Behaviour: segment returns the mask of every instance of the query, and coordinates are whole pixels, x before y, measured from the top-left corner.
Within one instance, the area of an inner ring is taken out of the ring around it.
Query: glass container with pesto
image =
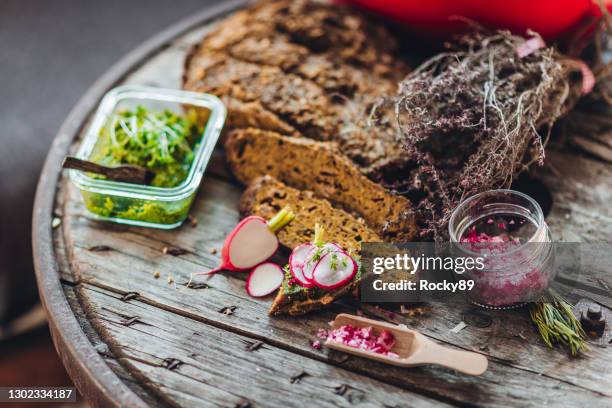
[[[179,226],[186,218],[224,122],[226,114],[225,108],[219,99],[211,95],[165,89],[135,86],[123,86],[110,91],[103,99],[76,157],[108,166],[115,166],[125,164],[137,165],[153,171],[155,175],[149,185],[138,185],[107,180],[102,176],[71,170],[70,177],[80,189],[87,209],[94,218],[127,224],[168,229]]]

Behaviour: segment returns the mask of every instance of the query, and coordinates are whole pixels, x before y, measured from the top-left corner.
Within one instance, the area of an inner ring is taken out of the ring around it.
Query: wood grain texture
[[[238,406],[249,403],[253,406],[304,405],[306,401],[323,406],[442,406],[446,404],[470,406],[534,406],[551,405],[603,407],[612,405],[609,337],[594,343],[589,355],[576,359],[569,358],[563,350],[549,350],[540,340],[524,311],[496,312],[477,310],[460,299],[426,306],[414,316],[391,313],[375,307],[361,306],[367,314],[414,328],[442,344],[483,353],[491,359],[489,369],[482,377],[472,378],[441,368],[429,367],[401,369],[323,349],[312,348],[317,332],[339,311],[355,313],[359,305],[346,302],[322,312],[299,318],[266,316],[270,299],[255,300],[245,295],[244,274],[221,273],[209,279],[195,278],[196,286],[186,287],[192,273],[210,269],[218,264],[222,241],[238,220],[238,200],[242,190],[227,173],[222,152],[216,150],[192,210],[198,226],[185,225],[176,230],[162,231],[97,222],[87,219],[78,191],[63,176],[55,184],[56,166],[68,150],[73,152],[88,117],[82,111],[77,122],[69,123],[54,149],[44,182],[48,184],[37,203],[38,221],[46,235],[53,214],[63,220],[47,243],[39,232],[37,245],[50,250],[38,252],[39,283],[46,279],[51,283],[40,288],[43,298],[67,302],[72,319],[79,325],[80,333],[61,333],[65,326],[57,326],[55,338],[61,352],[78,337],[89,354],[71,353],[70,357],[105,364],[105,370],[87,367],[87,361],[77,361],[70,375],[82,377],[81,385],[96,403],[121,405],[125,396],[145,406]],[[552,192],[553,206],[547,220],[556,239],[585,242],[609,241],[612,233],[612,167],[575,152],[550,151],[546,166],[535,173]],[[123,65],[107,84],[122,82],[178,88],[184,53],[211,25],[207,25],[162,42],[155,52],[147,51],[147,61]],[[606,306],[610,314],[612,279],[603,268],[593,267],[572,300],[593,299]],[[180,257],[163,253],[164,246],[186,250]],[[119,397],[111,395],[107,384],[115,384],[126,393]],[[462,320],[469,325],[458,334],[449,331]],[[245,349],[258,341],[263,344],[253,352]],[[482,328],[482,314],[491,323]],[[95,390],[96,381],[106,384]]]
[[[191,273],[210,269],[218,263],[218,254],[212,255],[210,249],[219,248],[225,235],[238,220],[237,209],[225,204],[238,196],[241,189],[224,181],[211,179],[203,186],[193,211],[199,223],[195,229],[187,225],[176,231],[156,231],[115,226],[89,221],[83,215],[83,209],[77,199],[67,200],[66,213],[77,215],[69,221],[68,245],[73,248],[73,260],[79,281],[114,291],[121,295],[132,292],[139,293],[138,300],[155,306],[162,310],[186,316],[223,329],[273,343],[288,350],[333,364],[339,363],[337,354],[314,350],[311,346],[318,328],[325,327],[336,311],[356,311],[353,305],[339,305],[333,310],[301,318],[270,318],[266,316],[269,300],[252,300],[244,292],[244,275],[228,273],[204,280],[209,287],[204,289],[189,289],[182,284],[189,281]],[[547,391],[530,396],[533,406],[557,400],[570,391],[575,404],[612,396],[601,377],[612,357],[606,349],[596,348],[588,359],[572,359],[562,352],[549,350],[542,344],[524,312],[488,312],[493,322],[487,329],[470,326],[457,334],[448,331],[473,310],[461,298],[452,303],[427,308],[425,314],[417,319],[404,318],[396,314],[395,322],[407,324],[434,339],[466,349],[483,352],[491,358],[491,369],[480,379],[471,379],[444,369],[432,368],[409,370],[394,369],[367,361],[352,358],[342,363],[342,367],[403,387],[420,390],[446,400],[504,406],[509,398],[523,398],[525,380]],[[163,254],[163,246],[173,245],[189,251],[184,255],[176,257]],[[219,312],[222,306],[236,306],[235,312],[229,316]],[[90,251],[91,245],[113,248],[104,252]],[[171,275],[178,285],[169,285],[165,279]],[[160,271],[161,279],[153,278],[153,271]],[[217,228],[211,230],[206,227],[214,222]]]
[[[181,406],[230,406],[250,403],[256,406],[303,406],[303,401],[316,401],[317,406],[400,406],[408,400],[412,406],[444,406],[437,401],[412,394],[406,391],[340,368],[321,364],[316,360],[292,353],[281,348],[224,330],[181,315],[170,313],[140,300],[122,301],[120,294],[85,284],[78,289],[87,301],[85,308],[94,326],[108,341],[109,347],[122,363],[136,375],[146,379],[148,387],[169,403]],[[345,385],[347,390],[339,392]],[[296,378],[303,372],[302,378]]]

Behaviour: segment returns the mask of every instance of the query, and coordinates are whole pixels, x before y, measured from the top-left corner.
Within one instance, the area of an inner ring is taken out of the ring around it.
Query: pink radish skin
[[[220,266],[210,271],[198,273],[207,275],[216,273],[223,270],[238,272],[248,270],[270,258],[277,250],[279,245],[277,237],[270,229],[266,220],[258,216],[248,216],[241,221],[230,233],[226,238],[223,245],[221,253],[221,262]]]
[[[313,280],[315,285],[323,289],[334,289],[343,286],[352,280],[356,274],[358,269],[357,263],[344,250],[339,250],[325,254],[317,264],[313,272]],[[331,265],[332,265],[334,255],[336,255],[336,269],[332,269]],[[343,260],[345,260],[346,266],[343,266]]]
[[[281,285],[284,279],[284,274],[281,267],[278,265],[270,262],[266,262],[259,265],[252,270],[247,279],[246,286],[247,293],[252,297],[264,297],[276,291]]]
[[[307,280],[304,275],[303,270],[304,266],[308,259],[307,257],[311,250],[315,246],[311,243],[306,243],[297,246],[292,252],[289,259],[290,272],[293,278],[302,286],[306,288],[310,288],[314,287],[314,284]]]

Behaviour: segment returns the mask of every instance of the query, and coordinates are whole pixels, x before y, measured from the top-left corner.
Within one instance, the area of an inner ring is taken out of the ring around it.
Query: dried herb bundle
[[[554,344],[566,344],[570,349],[571,356],[575,356],[587,350],[586,335],[579,321],[574,315],[572,311],[571,305],[557,294],[551,293],[549,299],[544,299],[533,304],[530,311],[530,315],[532,320],[537,327],[540,334],[547,345],[552,348]]]
[[[375,121],[389,116],[389,109],[394,109],[399,141],[414,162],[414,168],[407,168],[404,185],[389,186],[408,195],[418,208],[424,234],[437,238],[446,237],[446,227],[451,211],[463,199],[475,193],[490,189],[510,186],[514,177],[533,163],[543,163],[544,149],[552,124],[576,102],[580,94],[580,77],[578,65],[559,54],[552,48],[528,47],[541,40],[534,34],[530,40],[504,32],[486,36],[477,32],[461,39],[458,50],[440,54],[425,62],[402,81],[397,95],[375,106],[371,118]]]

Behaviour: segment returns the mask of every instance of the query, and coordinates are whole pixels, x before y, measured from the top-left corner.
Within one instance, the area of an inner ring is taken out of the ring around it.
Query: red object
[[[419,30],[428,32],[437,36],[444,36],[465,29],[465,23],[454,19],[460,17],[470,19],[488,27],[509,29],[519,35],[524,35],[528,29],[537,32],[546,39],[551,40],[558,38],[580,24],[588,16],[602,16],[597,0],[340,0],[340,2],[356,5]],[[602,0],[608,9],[612,11],[612,0]]]
[[[260,216],[248,216],[241,221],[228,235],[225,240],[221,252],[221,264],[216,268],[209,271],[197,273],[193,275],[211,275],[224,270],[227,271],[239,272],[246,271],[258,265],[272,257],[279,247],[278,239],[274,236],[273,250],[263,251],[253,255],[248,265],[235,265],[230,253],[230,246],[235,242],[233,242],[240,234],[244,234],[244,228],[248,225],[253,224],[257,224],[267,231],[268,226],[268,222]],[[261,244],[267,236],[262,237],[250,237],[250,239],[243,240],[242,245],[252,247],[256,244]]]
[[[282,284],[285,274],[280,266],[271,262],[265,262],[253,268],[248,277],[246,283],[246,290],[249,296],[256,298],[267,296],[277,290]]]

